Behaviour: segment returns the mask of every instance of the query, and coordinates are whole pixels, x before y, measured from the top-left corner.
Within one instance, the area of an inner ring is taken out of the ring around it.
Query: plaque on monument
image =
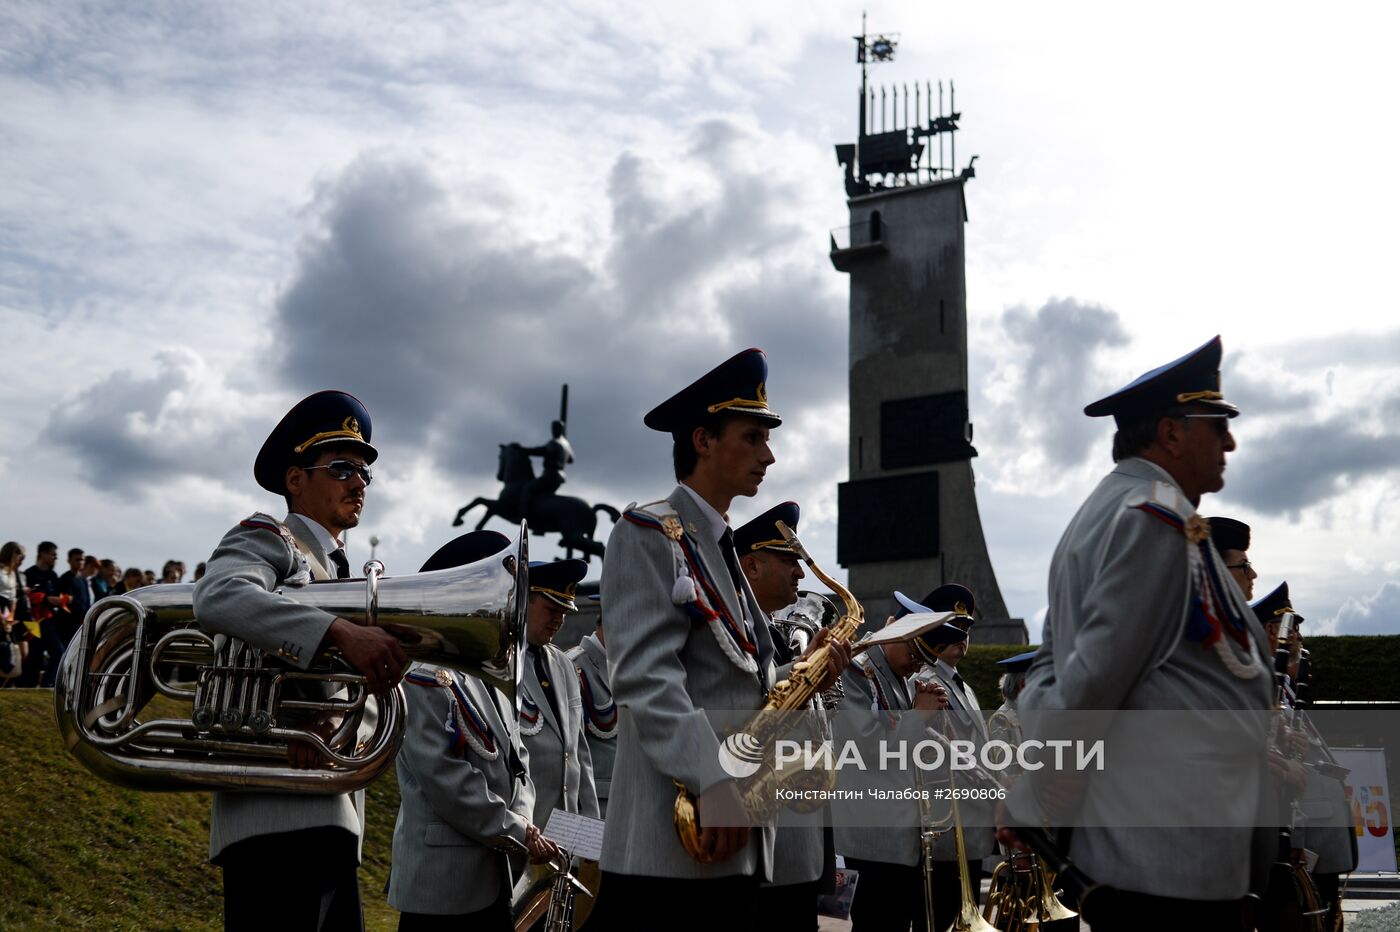
[[[837,558],[841,565],[937,557],[939,550],[938,474],[934,472],[918,473],[845,482],[838,485],[838,525]]]
[[[881,469],[890,470],[971,459],[977,453],[970,443],[967,391],[956,391],[880,402]]]

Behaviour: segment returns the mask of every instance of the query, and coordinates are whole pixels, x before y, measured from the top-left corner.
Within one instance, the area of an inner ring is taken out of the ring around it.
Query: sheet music
[[[863,644],[879,644],[907,640],[931,630],[955,616],[951,611],[940,613],[916,613],[907,615],[888,625],[862,640]]]
[[[543,832],[544,836],[572,854],[590,860],[598,861],[601,857],[604,826],[604,821],[556,808],[551,814]]]

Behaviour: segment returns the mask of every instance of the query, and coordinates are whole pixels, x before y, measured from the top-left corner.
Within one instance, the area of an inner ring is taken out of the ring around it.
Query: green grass
[[[202,793],[139,793],[116,787],[89,773],[61,747],[54,716],[51,690],[0,690],[0,779],[5,791],[0,811],[0,929],[213,930],[222,928],[221,873],[207,861],[209,796]],[[388,906],[382,893],[389,869],[392,832],[400,797],[392,768],[368,789],[366,804],[368,826],[359,878],[369,930],[391,930],[397,926],[397,913]]]

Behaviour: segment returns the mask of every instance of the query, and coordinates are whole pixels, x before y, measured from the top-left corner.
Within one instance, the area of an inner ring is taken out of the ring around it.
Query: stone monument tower
[[[830,257],[836,269],[850,275],[849,403],[850,413],[849,481],[839,485],[837,557],[873,625],[882,623],[892,609],[891,591],[897,588],[916,599],[937,585],[953,581],[970,587],[976,598],[975,643],[1027,643],[1024,621],[1009,616],[989,558],[975,497],[973,430],[969,417],[964,231],[967,214],[964,186],[975,176],[971,161],[960,173],[955,170],[957,120],[951,82],[946,113],[941,81],[935,102],[933,85],[871,89],[866,80],[867,65],[892,60],[899,37],[867,34],[857,39],[862,74],[858,142],[835,147],[845,169],[850,225],[832,232]]]

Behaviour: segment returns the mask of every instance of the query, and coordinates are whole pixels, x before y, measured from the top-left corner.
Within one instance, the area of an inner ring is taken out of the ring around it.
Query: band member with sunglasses
[[[1224,566],[1247,599],[1254,599],[1254,582],[1258,575],[1247,555],[1250,546],[1251,530],[1249,525],[1235,519],[1217,516],[1208,519],[1212,541],[1220,555]]]
[[[1192,722],[1168,738],[1116,715],[1106,730],[1116,765],[1097,772],[1029,771],[1011,790],[1006,804],[1019,825],[1074,825],[1067,854],[1087,876],[1114,889],[1113,899],[1081,902],[1081,913],[1096,932],[1150,928],[1242,929],[1248,917],[1255,851],[1253,822],[1261,808],[1267,738],[1264,714],[1272,705],[1271,647],[1240,589],[1228,576],[1207,522],[1197,512],[1203,497],[1224,488],[1227,455],[1237,448],[1229,423],[1240,411],[1225,399],[1220,386],[1221,342],[1218,336],[1187,355],[1151,371],[1083,410],[1088,417],[1114,417],[1113,471],[1103,479],[1075,515],[1056,548],[1049,574],[1049,608],[1040,645],[1017,704],[1027,738],[1043,738],[1047,728],[1097,729],[1081,716],[1071,725],[1059,712],[1169,710]],[[1189,778],[1172,781],[1177,761],[1190,762]]]
[[[295,405],[267,438],[254,464],[257,484],[287,501],[288,515],[283,521],[257,512],[229,531],[215,550],[194,593],[194,611],[206,631],[243,640],[304,671],[322,649],[336,647],[348,663],[365,676],[376,693],[398,681],[407,659],[395,638],[383,629],[359,626],[320,609],[292,602],[277,594],[280,587],[351,576],[343,534],[358,524],[377,451],[370,443],[371,421],[361,401],[344,392],[323,390]],[[210,823],[210,857],[223,870],[226,928],[239,929],[270,925],[301,929],[363,929],[363,916],[356,877],[364,822],[363,792],[326,796],[264,792],[215,792]],[[292,744],[288,756],[293,767],[315,767],[318,757],[308,742]],[[335,723],[313,720],[301,724],[329,736]],[[269,884],[275,891],[276,913],[269,913]]]

